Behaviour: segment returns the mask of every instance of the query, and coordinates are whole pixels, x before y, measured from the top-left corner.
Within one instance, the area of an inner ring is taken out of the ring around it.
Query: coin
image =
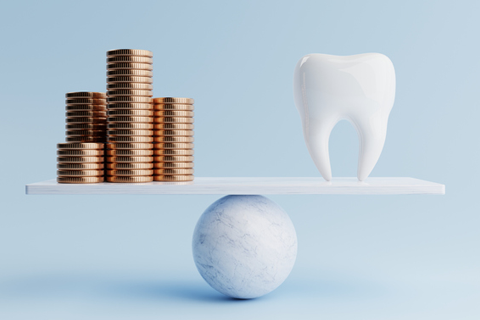
[[[73,118],[67,118],[66,121],[68,123],[104,123],[105,125],[106,121],[106,119],[105,117],[99,118],[101,117],[75,117]]]
[[[152,182],[153,180],[153,176],[107,176],[106,180],[109,182],[122,183],[135,183]]]
[[[155,156],[153,157],[155,162],[189,162],[194,161],[194,157],[192,156]]]
[[[107,75],[108,77],[117,76],[135,76],[148,77],[152,77],[154,72],[146,70],[130,69],[115,69],[113,70],[107,70]]]
[[[154,169],[154,174],[157,175],[191,175],[195,172],[194,171],[193,169],[173,168],[162,168],[160,169]]]
[[[194,112],[192,111],[188,111],[170,110],[155,110],[154,113],[155,116],[161,116],[166,117],[164,116],[171,117],[192,117],[194,116]]]
[[[155,175],[154,177],[153,175],[154,181],[192,181],[194,180],[194,176],[192,175]]]
[[[124,82],[144,83],[148,83],[149,84],[153,83],[153,81],[152,77],[131,76],[112,76],[107,78],[107,85],[112,84]]]
[[[126,89],[148,90],[153,90],[153,85],[145,83],[125,82],[121,82],[117,83],[109,84],[107,86],[107,90]]]
[[[153,111],[151,110],[146,110],[126,109],[128,110],[122,109],[117,109],[115,110],[109,110],[108,113],[109,116],[123,115],[138,116],[153,116]]]
[[[155,149],[190,149],[194,147],[194,144],[192,143],[171,143],[167,142],[169,143],[155,143],[154,146]]]
[[[116,56],[142,56],[151,58],[153,57],[153,53],[151,51],[138,49],[115,49],[107,51],[107,56],[108,58]]]
[[[142,63],[148,63],[152,64],[153,63],[153,59],[149,57],[135,56],[113,56],[107,58],[107,63],[125,62]]]
[[[141,96],[152,97],[153,94],[151,90],[141,90],[123,89],[119,89],[117,90],[109,90],[108,95],[109,97],[122,96]]]
[[[66,133],[67,136],[105,136],[106,134],[106,130],[67,130]]]
[[[109,123],[118,122],[135,122],[146,123],[150,123],[154,120],[153,119],[152,117],[128,116],[116,116],[112,117],[109,117],[108,120]]]
[[[190,117],[155,117],[154,120],[155,123],[193,123],[194,121],[194,119]]]
[[[194,167],[194,163],[192,162],[158,162],[153,164],[154,168],[158,169],[171,168],[178,168],[189,169]]]
[[[67,124],[66,127],[67,130],[77,130],[81,129],[94,130],[105,130],[106,128],[106,123],[75,123],[71,124]]]
[[[194,110],[194,106],[189,104],[161,104],[153,103],[153,106],[154,110],[169,110],[188,111],[192,111]]]
[[[161,130],[175,129],[186,130],[192,130],[194,129],[194,125],[193,124],[175,123],[156,123],[153,125],[154,129]]]
[[[151,103],[151,99],[150,97],[130,96],[118,96],[114,97],[108,97],[107,100],[109,104],[112,103],[122,103],[126,102],[139,103]]]
[[[155,136],[193,136],[194,132],[193,130],[155,130],[154,133]],[[159,141],[155,140],[155,142],[162,142],[164,141]]]
[[[106,97],[106,93],[104,92],[70,92],[65,94],[66,98],[89,98],[96,99],[100,98],[101,99],[105,99]]]
[[[58,176],[65,176],[69,177],[80,176],[103,176],[104,174],[104,170],[58,170],[57,173]]]
[[[194,154],[194,150],[188,149],[154,149],[154,154],[158,156],[165,155],[174,155],[185,156],[189,156]]]
[[[153,143],[108,143],[107,146],[107,148],[112,150],[119,149],[153,149]]]
[[[67,111],[106,111],[107,108],[106,105],[96,105],[86,104],[82,104],[80,105],[67,105],[66,108]]]
[[[107,150],[107,155],[112,156],[149,156],[153,155],[153,150],[149,149],[124,149],[126,150],[120,149],[116,149],[118,150]]]
[[[152,136],[153,134],[153,130],[145,130],[125,129],[119,129],[117,130],[108,130],[108,135],[111,136]]]
[[[108,156],[107,158],[107,162],[153,162],[153,157],[151,156]]]
[[[132,69],[149,70],[153,70],[153,67],[151,63],[143,63],[123,62],[118,62],[114,63],[108,63],[107,66],[107,70],[126,69]]]
[[[59,156],[61,157],[57,157],[57,161],[61,163],[90,163],[88,162],[97,163],[103,163],[104,161],[104,157],[102,156],[94,156],[90,157],[86,156],[69,156],[71,157],[63,156]]]
[[[106,104],[106,100],[105,98],[101,99],[87,98],[69,98],[65,101],[67,105],[76,105],[81,104],[81,105],[85,104],[100,105],[104,105]]]
[[[105,177],[101,176],[97,176],[95,177],[57,177],[57,182],[60,183],[68,183],[77,184],[96,183],[103,182]]]
[[[106,117],[106,110],[104,111],[70,111],[66,112],[66,117],[70,118],[81,117]]]
[[[84,170],[86,169],[101,170],[105,167],[103,163],[58,163],[57,166],[58,169],[75,170]]]
[[[108,137],[107,138],[108,142],[119,142],[128,143],[133,142],[138,143],[144,143],[153,142],[153,137],[149,136],[110,136]]]
[[[105,136],[68,136],[64,139],[68,142],[105,142],[106,140]]]
[[[154,136],[154,142],[192,142],[194,141],[194,137],[190,136]],[[154,130],[154,135],[156,134]]]
[[[111,169],[113,170],[108,170],[106,171],[107,175],[112,176],[150,176],[153,174],[153,170],[149,169]]]
[[[120,109],[125,110],[131,110],[135,109],[140,110],[152,110],[153,108],[151,103],[110,103],[108,106],[108,110],[116,110]]]
[[[155,103],[177,104],[192,104],[194,103],[194,99],[189,98],[185,98],[167,97],[160,97],[158,98],[154,98],[153,101]]]
[[[150,130],[153,129],[153,124],[151,123],[109,123],[108,125],[108,129],[146,129]]]
[[[105,145],[104,143],[58,143],[57,146],[57,148],[62,149],[103,149]]]
[[[103,149],[60,149],[58,150],[57,151],[57,155],[62,156],[103,156],[104,152]]]
[[[139,163],[135,162],[131,163],[120,163],[116,162],[118,163],[107,163],[107,165],[106,165],[108,169],[152,169],[154,165],[153,163]]]

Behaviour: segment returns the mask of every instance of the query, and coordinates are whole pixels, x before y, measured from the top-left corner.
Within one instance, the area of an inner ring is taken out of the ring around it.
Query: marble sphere
[[[258,195],[229,195],[218,200],[208,207],[198,221],[194,232],[192,244],[194,261],[201,275],[211,287],[228,296],[241,299],[249,299],[259,297],[273,291],[287,278],[293,267],[297,252],[297,239],[295,229],[292,222],[286,212],[274,202],[265,197]]]

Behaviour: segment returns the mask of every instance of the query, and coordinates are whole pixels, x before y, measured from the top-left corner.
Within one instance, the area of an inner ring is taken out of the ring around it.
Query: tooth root
[[[332,178],[331,168],[329,154],[329,140],[330,134],[337,121],[321,121],[315,121],[315,124],[311,126],[304,125],[304,135],[308,150],[317,168],[325,180],[330,181]]]

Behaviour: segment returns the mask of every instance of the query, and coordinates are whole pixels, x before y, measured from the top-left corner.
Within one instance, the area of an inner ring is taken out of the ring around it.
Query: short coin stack
[[[154,116],[154,181],[191,181],[194,179],[193,158],[193,133],[194,99],[186,98],[162,97],[164,98],[153,98]]]
[[[106,142],[106,94],[102,92],[71,92],[66,94],[66,142]]]
[[[120,49],[107,51],[107,96],[108,110],[107,181],[112,182],[135,183],[153,181],[153,127],[152,94],[153,56],[152,52],[145,50]]]
[[[57,162],[57,182],[62,183],[96,183],[104,181],[104,143],[67,143],[57,143]]]

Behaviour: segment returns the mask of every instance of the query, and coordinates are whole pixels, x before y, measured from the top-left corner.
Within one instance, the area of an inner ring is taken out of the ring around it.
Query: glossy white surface
[[[347,120],[353,124],[359,136],[360,144],[359,159],[357,175],[358,179],[362,181],[366,179],[373,169],[379,158],[385,142],[388,118],[394,102],[395,94],[395,73],[393,65],[389,58],[384,55],[376,53],[369,53],[350,56],[338,56],[322,54],[309,54],[300,59],[296,66],[294,73],[294,96],[297,109],[300,113],[305,141],[310,154],[321,175],[327,180],[331,180],[332,176],[328,148],[330,134],[335,125],[342,119]]]
[[[245,299],[260,297],[276,289],[289,275],[294,265],[297,253],[297,239],[295,229],[291,220],[281,207],[266,197],[255,195],[232,195],[221,198],[208,207],[198,221],[193,235],[192,246],[194,261],[201,276],[216,290],[230,297]]]
[[[173,183],[159,182],[132,184],[110,183],[88,184],[58,184],[54,179],[26,185],[26,194],[37,195],[110,194],[217,194],[221,195],[232,194],[249,195],[262,194],[367,194],[374,195],[387,194],[391,195],[406,194],[445,194],[445,185],[407,177],[380,178],[372,177],[361,183],[354,177],[344,178],[334,178],[330,181],[314,177],[196,177],[192,183],[177,184]]]

